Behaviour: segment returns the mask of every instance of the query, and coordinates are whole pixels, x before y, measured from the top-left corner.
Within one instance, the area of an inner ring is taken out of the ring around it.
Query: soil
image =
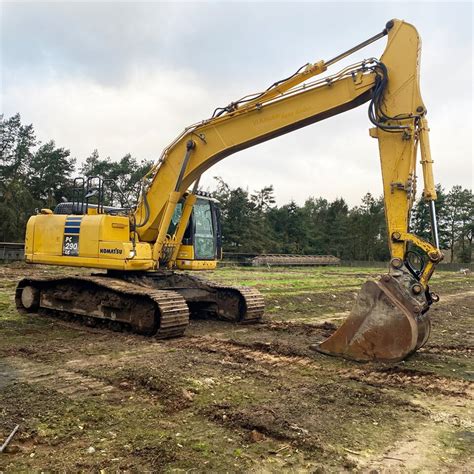
[[[0,445],[17,423],[21,426],[5,454],[0,454],[0,472],[25,471],[281,472],[473,472],[473,335],[474,293],[472,276],[450,272],[436,272],[431,286],[442,298],[430,311],[433,327],[429,343],[406,361],[394,364],[359,364],[315,353],[310,346],[327,338],[347,315],[361,284],[381,270],[357,268],[223,268],[211,273],[210,278],[223,282],[257,286],[265,296],[267,312],[262,323],[242,326],[207,320],[192,320],[184,337],[163,341],[127,333],[117,333],[41,316],[17,314],[13,301],[15,283],[25,275],[64,274],[72,270],[17,264],[0,266]]]

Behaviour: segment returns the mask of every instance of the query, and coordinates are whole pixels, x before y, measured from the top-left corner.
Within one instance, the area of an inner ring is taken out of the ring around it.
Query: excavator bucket
[[[337,356],[357,361],[370,361],[393,362],[402,360],[424,345],[430,335],[430,321],[426,311],[428,306],[425,294],[411,295],[392,275],[385,275],[378,281],[367,281],[363,286],[348,318],[336,332],[315,348],[325,354]]]

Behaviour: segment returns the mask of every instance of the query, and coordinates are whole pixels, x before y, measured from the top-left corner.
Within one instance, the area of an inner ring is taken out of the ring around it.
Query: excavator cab
[[[222,248],[221,215],[218,201],[206,193],[197,193],[197,198],[187,225],[178,253],[176,261],[176,265],[178,269],[189,270],[211,269],[216,268],[217,263],[222,257]],[[180,221],[185,200],[181,200],[176,206],[169,228],[168,234],[173,235]]]

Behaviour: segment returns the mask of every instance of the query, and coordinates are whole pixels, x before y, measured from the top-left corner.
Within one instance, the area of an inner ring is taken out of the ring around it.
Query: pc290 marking
[[[63,255],[72,256],[78,256],[79,254],[79,235],[64,235],[63,246]]]

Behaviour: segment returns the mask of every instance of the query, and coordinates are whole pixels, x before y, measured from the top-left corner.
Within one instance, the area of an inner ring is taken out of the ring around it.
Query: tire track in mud
[[[331,367],[324,363],[327,357],[318,358],[305,354],[306,350],[297,349],[292,345],[279,342],[263,342],[259,341],[245,342],[208,336],[186,336],[182,338],[159,343],[155,342],[148,343],[149,339],[141,336],[119,335],[120,339],[132,338],[140,345],[133,349],[125,351],[113,359],[114,363],[132,362],[141,360],[152,354],[168,351],[169,346],[179,350],[194,349],[203,352],[221,354],[227,362],[245,363],[256,368],[264,366],[289,368],[294,367],[307,367],[361,383],[378,387],[401,387],[414,388],[423,392],[438,393],[450,397],[464,395],[472,398],[473,383],[436,375],[426,372],[403,368],[398,366],[388,368],[378,367],[353,367],[346,369]],[[87,367],[107,366],[111,361],[108,355],[86,357],[66,362],[65,368],[55,368],[39,362],[26,361],[21,357],[16,356],[5,359],[0,365],[0,387],[17,380],[45,385],[71,397],[106,395],[113,398],[112,393],[117,388],[103,380],[83,373]],[[318,324],[269,321],[251,327],[257,332],[262,331],[287,333],[291,335],[313,336],[320,334],[322,338],[328,337],[335,329],[335,325],[326,321]],[[422,352],[471,356],[472,348],[464,347],[435,345],[425,347]],[[107,335],[109,331],[81,326],[83,330],[94,333],[100,336]],[[450,295],[443,302],[468,296],[473,292]],[[77,328],[75,324],[59,321],[61,325]]]
[[[390,387],[398,389],[402,387],[413,388],[422,392],[439,394],[449,397],[460,397],[473,398],[474,383],[436,375],[426,372],[398,367],[364,368],[352,367],[347,369],[328,367],[307,356],[279,352],[278,346],[263,342],[246,343],[203,336],[183,338],[172,345],[180,349],[192,349],[207,353],[223,355],[223,363],[234,361],[238,364],[247,364],[257,369],[262,366],[283,368],[302,367],[314,369],[333,376],[380,388]],[[112,360],[107,356],[93,356],[93,357],[68,361],[63,368],[58,368],[42,363],[24,360],[18,357],[7,358],[0,362],[0,388],[17,381],[41,385],[54,390],[71,398],[90,397],[100,397],[115,400],[123,395],[123,390],[105,380],[83,373],[89,367],[105,366]],[[127,351],[113,359],[114,364],[132,363],[146,359],[151,354],[157,355],[156,347],[150,347],[145,350]],[[153,344],[163,350],[162,344]],[[269,373],[268,370],[262,369],[262,373]]]
[[[473,400],[474,396],[474,383],[466,380],[455,379],[437,375],[429,372],[395,366],[395,367],[371,369],[348,369],[340,370],[339,374],[344,378],[367,384],[376,387],[415,388],[423,392],[432,392],[451,397],[463,396]]]
[[[163,343],[154,342],[135,349],[125,350],[117,353],[116,352],[112,358],[109,354],[103,354],[87,356],[82,358],[72,359],[65,362],[65,365],[73,370],[80,371],[92,367],[98,367],[103,366],[104,368],[125,363],[137,361],[147,358],[152,355],[158,356],[161,353],[165,353],[168,347]]]
[[[281,347],[277,344],[258,342],[245,343],[231,339],[221,339],[208,336],[194,336],[185,338],[179,345],[180,349],[188,347],[209,353],[217,353],[240,362],[289,368],[297,366],[310,368],[323,371],[327,374],[338,376],[344,379],[356,381],[360,383],[377,387],[412,388],[424,392],[436,393],[450,397],[466,396],[470,399],[474,398],[474,382],[441,376],[425,371],[404,368],[397,365],[393,366],[366,367],[362,368],[356,365],[349,368],[341,368],[329,367],[311,357],[291,352],[285,345],[281,354]]]
[[[67,364],[67,368],[58,367],[12,357],[0,361],[0,389],[16,383],[23,383],[52,390],[72,400],[81,400],[95,398],[106,403],[113,404],[126,402],[129,397],[133,394],[133,404],[157,405],[164,406],[170,411],[185,408],[190,404],[184,393],[174,390],[171,384],[160,387],[148,386],[148,381],[139,378],[137,379],[109,380],[105,372],[104,376],[88,374],[84,369],[85,366],[96,366],[95,361],[85,364],[80,360],[75,360],[73,364]],[[132,361],[143,358],[147,354],[136,354],[122,360]]]
[[[225,340],[205,336],[185,339],[186,346],[206,352],[222,355],[226,359],[234,359],[238,363],[244,363],[253,366],[281,367],[288,370],[296,366],[311,367],[321,372],[321,378],[325,375],[340,377],[347,380],[353,380],[359,383],[384,389],[387,396],[395,398],[389,402],[393,404],[395,400],[403,406],[409,406],[419,410],[424,419],[423,426],[434,427],[438,430],[444,430],[448,427],[469,430],[473,428],[473,423],[462,415],[455,407],[461,402],[465,405],[473,398],[474,384],[467,381],[440,376],[427,372],[397,366],[367,367],[362,368],[356,365],[350,368],[342,368],[328,367],[311,358],[298,355],[278,354],[270,344],[256,343],[243,343],[233,340]],[[224,403],[202,413],[217,423],[248,432],[256,431],[270,438],[284,442],[304,450],[321,450],[320,438],[312,436],[312,431],[289,423],[288,418],[281,415],[275,407],[265,406],[254,406],[249,410],[236,408]],[[416,460],[416,452],[410,448],[427,447],[422,430],[411,434],[407,440],[402,440],[389,447],[383,457],[375,456],[370,460],[357,458],[355,459],[360,468],[370,470],[373,466],[393,469],[404,465],[409,466]],[[407,399],[406,392],[400,397],[400,393],[404,388],[413,389],[423,394],[421,398]],[[404,458],[402,463],[388,459],[390,456]],[[265,372],[275,374],[270,369]],[[327,446],[323,449],[328,454]],[[287,373],[285,377],[292,378]],[[442,404],[443,410],[439,411]]]
[[[322,367],[309,357],[290,353],[284,354],[275,349],[274,345],[270,343],[260,342],[255,342],[247,343],[236,341],[232,339],[222,339],[209,336],[189,336],[174,346],[181,348],[197,349],[202,352],[221,354],[240,361],[268,364],[275,367],[278,366],[287,367],[292,365],[309,366],[316,368]]]
[[[336,331],[337,327],[335,324],[325,321],[321,323],[307,323],[295,321],[264,321],[252,327],[255,331],[270,330],[268,331],[282,332],[292,334],[312,335],[315,333],[320,333],[324,337],[329,337],[332,333]]]
[[[117,394],[113,386],[105,383],[95,377],[83,375],[70,370],[32,361],[26,361],[17,357],[11,357],[0,360],[0,385],[6,386],[16,382],[26,383],[32,385],[37,384],[56,391],[72,399],[88,397],[99,397],[108,399],[108,400],[117,398]]]

